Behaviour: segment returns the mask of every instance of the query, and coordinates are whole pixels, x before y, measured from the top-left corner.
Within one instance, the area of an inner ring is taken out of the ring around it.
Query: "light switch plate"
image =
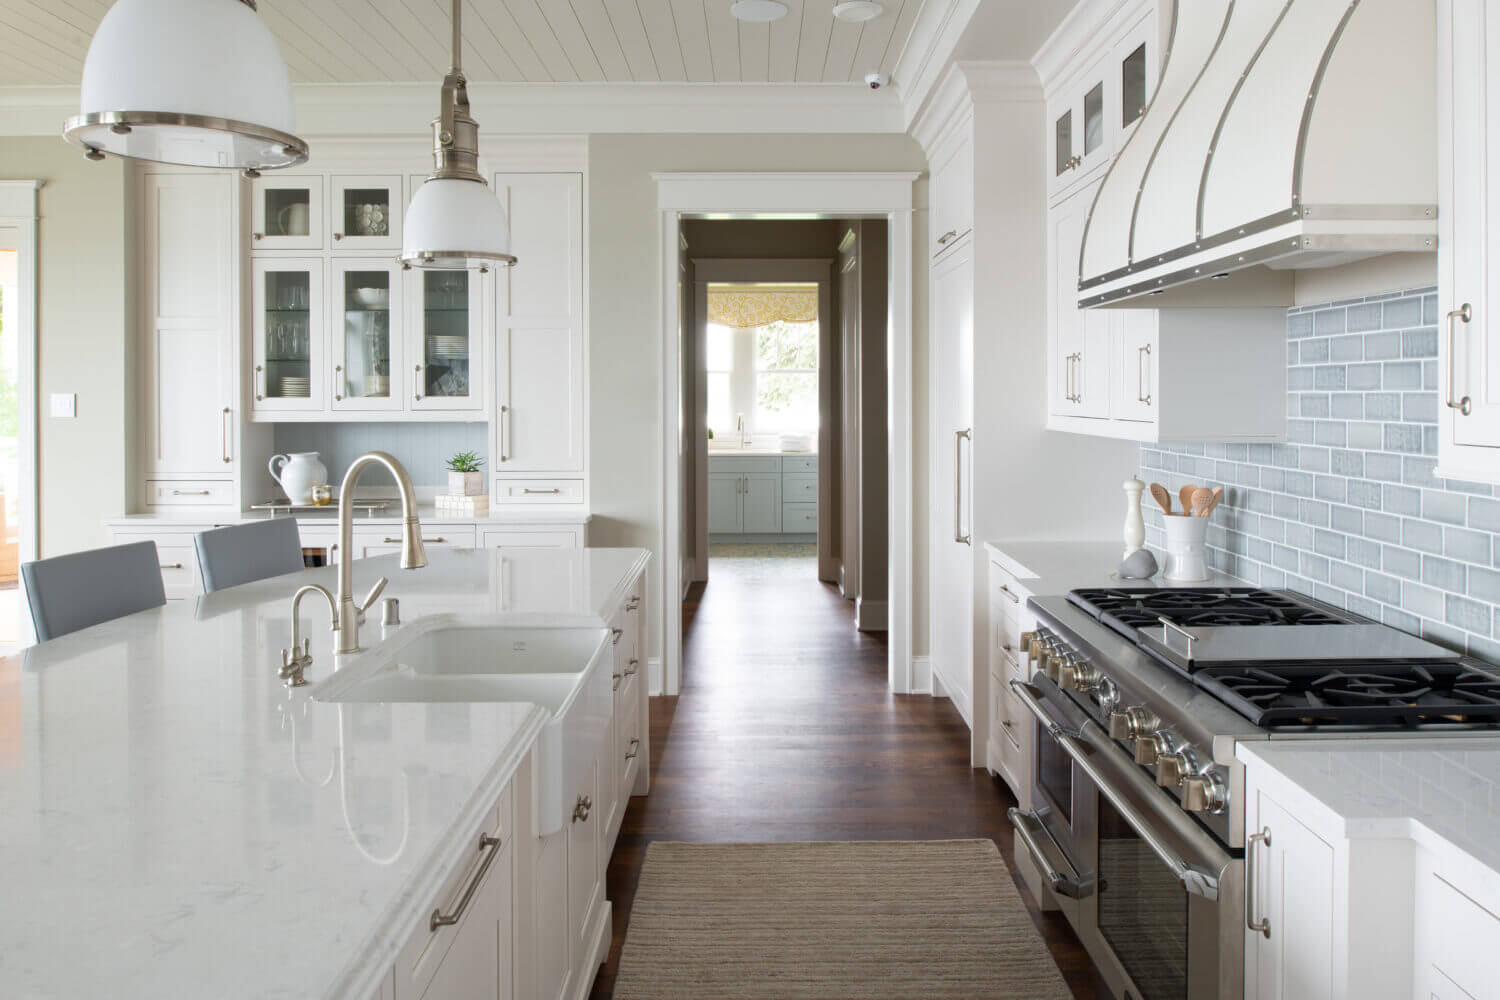
[[[51,416],[55,418],[76,418],[76,411],[77,395],[70,393],[53,393],[50,398],[51,402],[50,409]]]

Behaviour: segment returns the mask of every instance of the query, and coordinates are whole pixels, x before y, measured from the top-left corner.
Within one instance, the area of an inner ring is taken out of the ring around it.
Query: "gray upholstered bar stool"
[[[28,562],[20,570],[38,642],[43,641],[147,609],[163,606],[167,602],[155,542],[143,541]]]
[[[195,536],[197,559],[204,591],[209,593],[246,583],[302,570],[304,566],[297,523],[293,517],[277,517],[266,520],[254,521],[204,531]]]

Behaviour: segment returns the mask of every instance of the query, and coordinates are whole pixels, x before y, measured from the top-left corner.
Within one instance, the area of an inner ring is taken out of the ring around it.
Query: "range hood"
[[[1333,266],[1389,252],[1437,249],[1436,28],[1433,0],[1178,0],[1157,93],[1107,172],[1093,201],[1080,252],[1079,306],[1119,304],[1148,295],[1161,296],[1130,305],[1275,304],[1290,291],[1290,269]],[[1209,278],[1232,279],[1190,289],[1184,286]]]

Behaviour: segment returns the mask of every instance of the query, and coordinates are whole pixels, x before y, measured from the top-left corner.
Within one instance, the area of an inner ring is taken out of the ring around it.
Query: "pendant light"
[[[405,268],[446,269],[452,270],[474,268],[486,272],[491,265],[510,266],[517,260],[510,252],[509,227],[505,212],[478,170],[478,124],[470,115],[465,80],[461,67],[461,0],[452,0],[452,64],[442,84],[440,116],[433,121],[435,170],[413,196],[405,217],[401,260]]]
[[[295,111],[290,81],[273,35],[257,15],[255,0],[119,0],[102,19],[89,47],[82,74],[80,112],[65,123],[63,137],[85,148],[88,158],[101,161],[105,154],[179,165],[240,169],[254,175],[260,170],[293,166],[307,161],[308,145],[295,135]]]

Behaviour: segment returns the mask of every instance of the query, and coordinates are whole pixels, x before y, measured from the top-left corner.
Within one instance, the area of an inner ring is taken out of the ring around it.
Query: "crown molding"
[[[936,87],[964,31],[980,5],[981,0],[928,0],[922,5],[892,74],[900,89],[905,128],[909,129]]]
[[[1123,11],[1133,9],[1143,12],[1155,0],[1079,0],[1053,33],[1039,48],[1031,60],[1045,93],[1050,93],[1066,71],[1077,68],[1077,61],[1081,53],[1099,46],[1112,20]],[[1173,0],[1159,0],[1164,7]]]
[[[910,132],[930,158],[935,147],[970,115],[975,105],[1041,102],[1043,94],[1037,74],[1029,62],[1017,60],[991,61],[962,61],[951,63],[911,126]]]
[[[468,95],[482,134],[683,133],[903,133],[907,125],[900,94],[891,87],[875,93],[862,84],[633,83],[629,84],[514,84],[471,82]],[[439,86],[433,83],[296,84],[298,135],[404,135],[424,130],[439,108]],[[76,86],[0,87],[0,135],[59,135],[63,121],[77,110],[78,92]]]

